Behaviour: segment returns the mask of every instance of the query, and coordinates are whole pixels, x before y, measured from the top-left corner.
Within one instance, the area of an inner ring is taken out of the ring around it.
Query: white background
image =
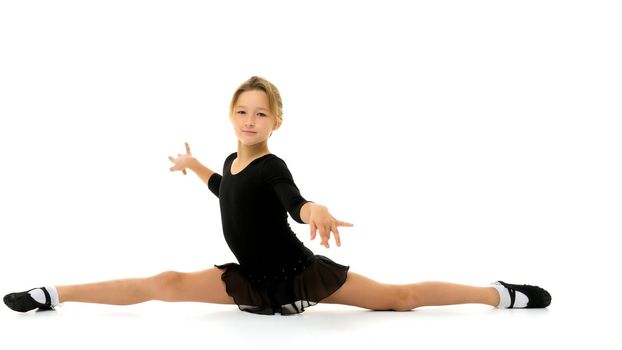
[[[284,125],[270,139],[270,150],[286,161],[304,197],[327,206],[337,218],[356,225],[341,230],[343,247],[326,249],[308,238],[308,227],[291,221],[293,229],[308,247],[379,281],[399,284],[436,279],[483,286],[495,280],[542,285],[554,296],[549,310],[503,311],[474,305],[422,309],[408,313],[370,313],[354,308],[319,305],[295,317],[264,317],[242,313],[232,306],[151,302],[131,307],[68,304],[55,313],[17,314],[4,307],[0,310],[1,348],[29,348],[48,343],[69,348],[123,346],[119,345],[202,348],[215,346],[301,347],[369,345],[503,347],[584,345],[613,348],[621,344],[605,316],[619,314],[618,245],[612,242],[621,232],[622,186],[622,105],[622,11],[616,1],[436,1],[430,2],[366,1],[262,2],[142,1],[1,1],[0,16],[0,295],[47,284],[83,283],[115,278],[149,276],[165,270],[194,271],[234,260],[222,237],[218,200],[194,174],[170,173],[168,157],[183,152],[186,140],[200,162],[220,173],[225,156],[236,151],[237,142],[227,116],[231,96],[238,85],[254,74],[267,78],[280,89],[284,103]]]

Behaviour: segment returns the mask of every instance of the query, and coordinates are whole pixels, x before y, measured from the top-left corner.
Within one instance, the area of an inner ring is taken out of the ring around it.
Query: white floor
[[[434,280],[473,284],[503,281],[538,284],[552,292],[553,304],[547,310],[501,310],[479,305],[426,308],[404,313],[376,312],[320,304],[297,316],[259,316],[241,312],[234,306],[152,302],[126,307],[69,303],[53,312],[18,314],[0,304],[0,350],[139,349],[409,349],[622,349],[619,333],[621,312],[620,243],[622,228],[622,162],[620,4],[614,1],[426,1],[314,1],[312,6],[280,1],[90,1],[0,1],[0,295],[48,284],[71,284],[150,275],[167,270],[194,271],[234,260],[223,237],[218,201],[196,176],[170,172],[168,157],[185,151],[184,142],[189,142],[194,156],[215,170],[238,145],[226,114],[233,89],[253,74],[273,80],[283,95],[285,122],[270,140],[270,151],[284,158],[305,198],[327,206],[337,219],[354,223],[354,228],[341,230],[342,247],[325,250],[308,238],[309,227],[291,222],[306,246],[369,277],[392,284]]]
[[[556,299],[548,310],[499,310],[479,305],[469,305],[423,308],[409,312],[373,312],[352,307],[329,305],[316,305],[299,316],[259,316],[238,311],[235,306],[212,305],[197,303],[177,303],[151,302],[130,306],[120,306],[68,303],[54,311],[32,312],[25,314],[15,313],[3,307],[0,313],[1,349],[38,349],[47,348],[72,349],[128,349],[132,348],[181,349],[209,348],[230,349],[313,349],[357,346],[350,349],[401,348],[431,347],[436,348],[526,349],[560,348],[573,345],[578,348],[619,349],[621,344],[613,321],[606,321],[606,309],[568,304],[564,297]]]

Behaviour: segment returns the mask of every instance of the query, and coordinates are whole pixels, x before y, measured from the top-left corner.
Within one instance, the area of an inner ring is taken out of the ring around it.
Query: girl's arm
[[[308,224],[309,222],[309,218],[310,210],[311,206],[318,205],[312,202],[306,202],[301,208],[300,213],[300,217],[305,224]]]
[[[321,240],[321,244],[327,248],[329,248],[329,242],[330,233],[332,230],[337,246],[341,246],[340,236],[337,227],[340,226],[344,226],[351,227],[353,224],[337,220],[329,213],[327,207],[311,202],[306,202],[301,208],[300,213],[300,217],[303,222],[310,225],[310,229],[311,241],[316,237],[317,231],[319,231]]]
[[[194,172],[204,183],[208,185],[209,179],[215,172],[208,168],[202,164],[195,158],[193,157],[194,158],[190,159],[188,168]]]
[[[354,226],[348,223],[337,220],[330,214],[325,206],[319,205],[308,201],[301,196],[289,170],[282,159],[275,157],[263,163],[261,178],[269,185],[270,185],[281,203],[295,221],[309,224],[311,232],[311,241],[315,238],[317,232],[319,229],[321,240],[321,244],[327,248],[330,247],[328,243],[331,230],[333,233],[338,247],[341,243],[337,226]]]

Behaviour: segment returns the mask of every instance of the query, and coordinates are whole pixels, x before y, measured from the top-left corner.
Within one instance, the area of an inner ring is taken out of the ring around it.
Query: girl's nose
[[[248,116],[250,117],[246,118],[245,123],[246,126],[254,126],[255,123],[254,116]]]

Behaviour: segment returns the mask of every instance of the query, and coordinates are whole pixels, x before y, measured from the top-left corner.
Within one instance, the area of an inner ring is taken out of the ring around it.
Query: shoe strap
[[[49,294],[49,293],[45,287],[41,287],[42,291],[43,290],[46,300],[45,306],[51,306],[51,298]]]
[[[508,289],[510,296],[510,304],[508,308],[513,308],[515,302],[516,292],[513,288],[505,287]]]

